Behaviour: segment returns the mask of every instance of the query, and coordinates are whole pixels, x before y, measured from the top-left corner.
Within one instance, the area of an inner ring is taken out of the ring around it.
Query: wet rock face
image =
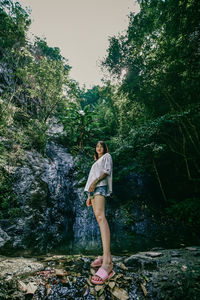
[[[93,256],[73,255],[51,255],[51,254],[39,256],[33,258],[0,256],[0,299],[12,299],[27,299],[28,296],[36,300],[51,299],[108,299],[148,299],[155,300],[168,299],[172,300],[179,299],[198,299],[200,288],[200,247],[192,247],[190,250],[186,248],[179,249],[162,249],[158,251],[153,250],[144,252],[140,252],[127,256],[118,256],[112,255],[113,259],[115,275],[109,280],[100,285],[91,284],[91,276],[94,275],[98,268],[91,268],[90,264],[97,257]]]
[[[0,227],[0,247],[3,247],[5,243],[9,240],[10,240],[10,238],[6,232],[4,232]]]
[[[50,249],[59,243],[71,233],[73,229],[74,215],[73,203],[76,196],[73,187],[73,176],[74,164],[72,156],[67,152],[66,148],[53,142],[48,142],[46,151],[47,157],[46,159],[36,151],[27,151],[23,167],[18,167],[15,171],[15,180],[14,189],[18,196],[22,214],[20,218],[16,218],[12,220],[0,220],[0,240],[1,252],[14,248],[20,248],[25,249],[32,248],[38,251],[44,251]]]

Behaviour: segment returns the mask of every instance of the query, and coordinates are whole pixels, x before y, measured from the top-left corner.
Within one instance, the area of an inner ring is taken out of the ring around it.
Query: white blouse
[[[90,170],[88,178],[85,186],[84,191],[88,192],[88,190],[92,182],[104,173],[108,174],[109,175],[96,184],[96,187],[99,186],[107,185],[107,196],[111,196],[110,195],[112,192],[112,183],[113,163],[112,158],[110,154],[111,153],[106,153],[100,157],[92,166]]]

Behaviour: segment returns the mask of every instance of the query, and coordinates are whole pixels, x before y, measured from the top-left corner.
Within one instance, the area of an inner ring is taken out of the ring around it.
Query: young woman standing
[[[110,231],[109,226],[107,220],[105,216],[105,197],[109,196],[112,192],[112,183],[113,163],[111,155],[108,151],[108,147],[104,141],[98,141],[95,147],[94,159],[95,157],[96,162],[92,165],[84,190],[88,195],[86,202],[87,207],[92,205],[97,222],[100,228],[101,236],[103,247],[103,256],[99,256],[91,265],[91,267],[99,267],[98,271],[91,277],[91,282],[95,284],[101,284],[108,279],[112,277],[115,273],[113,269],[112,257],[110,250]]]

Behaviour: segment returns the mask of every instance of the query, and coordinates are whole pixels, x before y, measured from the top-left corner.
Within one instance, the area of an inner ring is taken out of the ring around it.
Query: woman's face
[[[96,146],[96,151],[98,154],[98,156],[102,156],[104,153],[104,148],[103,147],[99,142]]]

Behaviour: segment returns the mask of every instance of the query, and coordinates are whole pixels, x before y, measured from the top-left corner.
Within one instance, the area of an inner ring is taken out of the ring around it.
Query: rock
[[[45,157],[40,153],[33,149],[29,150],[25,150],[23,157],[23,164],[18,164],[13,172],[13,192],[18,196],[18,206],[22,213],[18,217],[8,220],[0,220],[0,249],[2,254],[11,255],[15,250],[28,249],[33,249],[34,252],[37,248],[37,253],[44,253],[55,247],[60,243],[66,243],[66,234],[71,233],[75,215],[75,206],[77,194],[73,186],[74,182],[74,170],[75,166],[73,157],[64,146],[50,140],[46,146],[46,153]],[[9,254],[8,252],[7,241],[9,241]]]
[[[125,265],[134,269],[143,269],[152,270],[157,268],[157,263],[153,258],[145,256],[145,252],[140,252],[137,254],[135,254],[124,260]]]
[[[198,249],[194,247],[185,247],[186,250],[192,251],[196,251]]]
[[[51,261],[59,259],[59,260],[64,259],[68,258],[67,257],[66,255],[55,255],[53,256],[52,256],[44,258],[44,261]]]
[[[157,267],[157,262],[155,261],[150,260],[146,260],[144,261],[143,262],[143,269],[148,270],[155,270]]]
[[[162,279],[163,280],[165,281],[169,279],[168,278],[167,276],[163,276]]]
[[[158,257],[163,255],[163,253],[159,252],[153,252],[147,251],[149,252],[145,252],[145,255],[152,257]]]
[[[164,250],[164,248],[160,247],[153,247],[155,248],[151,248],[151,251]]]
[[[133,268],[137,269],[142,267],[142,263],[140,259],[135,255],[133,255],[129,257],[124,260],[125,266],[131,267],[135,267]]]
[[[175,259],[173,259],[172,261],[171,259],[171,264],[175,265],[179,265],[179,260]]]
[[[4,246],[5,243],[10,240],[10,236],[4,231],[0,228],[0,247]]]
[[[43,268],[43,264],[40,263],[35,261],[35,259],[19,258],[18,256],[17,258],[13,258],[5,259],[0,261],[0,279],[6,279],[11,280],[13,276],[24,274],[34,272],[39,270]]]
[[[194,256],[200,256],[200,251],[198,252],[193,253]]]
[[[171,255],[173,257],[180,257],[182,255],[180,253],[176,252],[172,252]]]

